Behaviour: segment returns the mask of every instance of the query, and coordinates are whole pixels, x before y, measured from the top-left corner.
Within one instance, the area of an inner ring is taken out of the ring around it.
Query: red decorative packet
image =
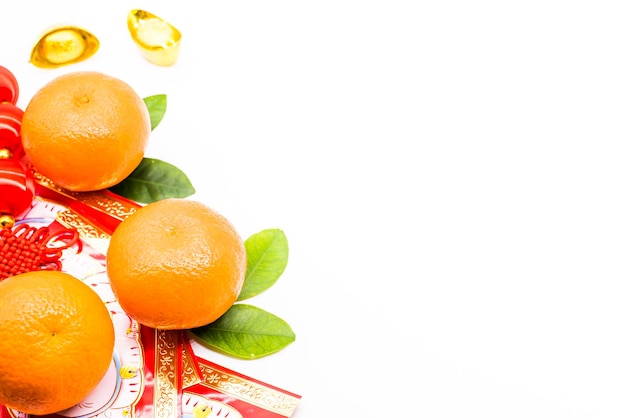
[[[183,389],[183,417],[216,417],[239,418],[245,417],[266,418],[290,417],[294,411],[301,397],[298,395],[257,380],[218,365],[204,358],[196,357],[199,370],[199,381],[194,384]]]
[[[63,270],[81,279],[92,286],[100,296],[110,311],[116,334],[115,352],[110,368],[98,386],[84,401],[65,411],[45,416],[49,418],[69,417],[84,418],[98,417],[118,418],[209,418],[213,417],[252,418],[290,417],[297,406],[300,396],[222,367],[196,355],[193,351],[185,331],[173,331],[157,330],[138,324],[122,310],[111,289],[106,272],[106,251],[111,234],[120,222],[142,206],[108,191],[75,193],[60,189],[47,179],[35,173],[37,195],[30,210],[18,222],[38,226],[47,226],[52,230],[63,228],[75,228],[80,235],[83,250],[66,249],[61,259]],[[0,418],[31,418],[26,414],[0,405]]]

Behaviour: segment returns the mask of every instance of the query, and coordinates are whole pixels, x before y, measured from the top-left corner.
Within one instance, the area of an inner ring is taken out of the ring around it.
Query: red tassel
[[[76,245],[79,253],[82,249],[82,244],[77,230],[64,229],[51,233],[48,227],[35,228],[26,224],[21,224],[13,228],[7,227],[0,229],[0,280],[19,274],[39,270],[62,270],[62,264],[60,259],[64,250]]]

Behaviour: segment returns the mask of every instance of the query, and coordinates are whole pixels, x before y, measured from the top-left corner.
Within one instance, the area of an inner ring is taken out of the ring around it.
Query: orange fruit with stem
[[[22,119],[21,133],[24,150],[34,169],[61,187],[73,191],[92,191],[108,188],[124,180],[139,164],[143,158],[151,130],[150,117],[146,104],[133,88],[122,80],[96,71],[78,71],[58,76],[37,91],[26,106]]]
[[[121,223],[112,234],[107,253],[107,269],[112,289],[124,311],[141,324],[157,329],[187,329],[205,325],[216,320],[234,304],[243,286],[247,265],[246,250],[242,239],[230,221],[214,210],[200,202],[185,199],[169,198],[152,203],[140,208]]]
[[[95,291],[76,277],[62,271],[34,271],[10,277],[0,282],[0,395],[0,404],[26,413],[40,415],[55,413],[71,407],[83,400],[96,387],[111,365],[115,340],[113,324],[108,309]]]

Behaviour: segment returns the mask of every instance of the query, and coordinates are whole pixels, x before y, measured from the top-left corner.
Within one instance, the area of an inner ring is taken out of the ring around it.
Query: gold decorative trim
[[[96,210],[119,220],[123,220],[135,212],[138,209],[130,203],[118,200],[111,196],[100,191],[88,192],[73,192],[62,188],[58,186],[49,179],[32,169],[33,175],[35,181],[42,186],[54,191],[62,195],[81,202]]]
[[[57,213],[56,220],[61,224],[67,228],[74,228],[78,231],[81,238],[89,238],[104,239],[109,238],[109,235],[105,233],[86,221],[76,213],[68,209]]]
[[[198,364],[203,377],[202,384],[223,393],[232,395],[247,402],[272,412],[289,418],[293,413],[299,400],[298,398],[277,390],[262,385],[252,381],[213,367],[203,362]]]
[[[74,192],[71,196],[95,209],[119,220],[123,220],[135,212],[136,208],[125,204],[102,193],[96,192],[84,192],[77,196]]]
[[[155,365],[154,372],[155,376],[154,385],[154,399],[153,404],[156,417],[168,418],[177,416],[178,404],[178,391],[177,387],[178,365],[177,366],[178,338],[177,331],[155,330]]]
[[[182,344],[182,388],[185,389],[202,382],[202,379],[199,373],[192,353],[190,353],[186,344]]]

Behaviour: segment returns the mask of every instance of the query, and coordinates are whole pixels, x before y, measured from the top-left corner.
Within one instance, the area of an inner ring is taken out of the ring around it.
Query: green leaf
[[[166,111],[167,105],[167,96],[164,94],[160,94],[156,95],[150,96],[143,99],[148,109],[150,117],[151,125],[151,130],[154,130],[159,124],[163,118]]]
[[[247,268],[245,280],[241,291],[238,298],[239,301],[255,296],[263,292],[272,286],[282,274],[287,266],[289,250],[287,238],[282,230],[278,229],[266,229],[249,237],[245,242],[245,246],[247,254]]]
[[[185,198],[196,192],[188,178],[182,171],[173,165],[157,159],[149,158],[143,158],[138,167],[126,178],[121,182],[110,188],[111,191],[129,199],[142,203],[149,203],[168,198]]]
[[[295,341],[295,334],[289,325],[282,319],[260,308],[245,304],[234,304],[225,314],[212,323],[202,327],[189,330],[199,338],[201,342],[211,348],[229,355],[245,359],[253,359],[263,357],[278,352]]]

